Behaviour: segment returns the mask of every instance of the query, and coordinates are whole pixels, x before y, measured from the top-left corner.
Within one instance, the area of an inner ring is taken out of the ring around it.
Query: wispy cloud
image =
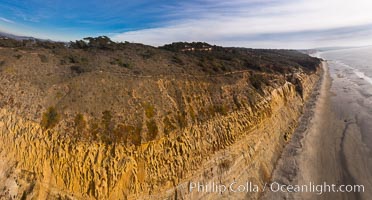
[[[2,17],[0,17],[0,20],[7,23],[14,24],[15,24],[15,22],[6,18]]]
[[[278,45],[286,47],[297,42],[300,45],[312,46],[325,45],[326,39],[321,41],[317,38],[321,37],[325,38],[330,37],[334,37],[329,30],[348,28],[359,26],[365,26],[372,23],[372,14],[370,10],[372,7],[372,1],[366,0],[318,0],[306,1],[308,0],[267,1],[264,3],[255,0],[251,1],[235,0],[229,1],[215,1],[207,0],[190,3],[185,3],[168,8],[168,12],[169,16],[174,16],[176,20],[170,20],[158,27],[121,33],[114,36],[115,40],[123,40],[141,42],[154,45],[160,45],[174,41],[206,41],[219,44],[228,45],[251,46],[251,45],[267,47],[267,42],[271,42],[271,46]],[[296,34],[303,36],[306,42],[302,41],[298,42],[298,38]],[[306,40],[307,32],[315,32]],[[355,40],[358,35],[350,35],[348,36]],[[284,36],[282,37],[264,37],[268,35]],[[372,29],[368,26],[364,29]]]
[[[227,0],[108,0],[104,2],[100,0],[59,0],[55,1],[47,0],[2,0],[0,4],[1,16],[0,20],[3,24],[3,29],[14,30],[14,34],[22,34],[26,31],[36,37],[40,36],[56,40],[72,40],[87,36],[108,35],[119,41],[133,41],[157,46],[176,41],[204,41],[218,45],[231,46],[261,47],[276,48],[302,48],[320,46],[368,43],[372,44],[372,0],[366,0]],[[17,21],[16,25],[12,25],[10,19]]]

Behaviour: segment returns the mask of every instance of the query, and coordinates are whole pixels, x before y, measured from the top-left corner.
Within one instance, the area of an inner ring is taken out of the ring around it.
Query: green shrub
[[[79,74],[86,72],[86,71],[83,67],[79,66],[71,66],[70,69],[72,72]]]
[[[94,139],[92,140],[97,140],[99,135],[101,131],[101,129],[98,122],[96,121],[98,120],[92,119],[89,122],[89,133],[92,134],[87,136],[88,138],[92,137]]]
[[[189,111],[191,119],[193,120],[191,121],[195,121],[196,119],[196,117],[194,109],[191,107],[190,107]]]
[[[113,130],[113,125],[114,127],[112,120],[112,115],[110,111],[107,110],[103,112],[102,119],[102,123],[104,127],[105,133],[107,134],[111,134]]]
[[[117,65],[121,67],[128,68],[128,69],[132,69],[133,67],[133,65],[128,62],[123,61],[121,58],[115,58],[114,60],[110,62],[110,64]]]
[[[180,127],[180,128],[184,128],[188,125],[186,115],[186,113],[184,112],[180,113],[178,113],[177,118],[178,123]]]
[[[86,129],[87,123],[83,115],[84,114],[78,113],[75,117],[74,122],[76,131],[79,133],[81,133]]]
[[[19,59],[23,56],[19,54],[18,54],[13,56],[16,58]]]
[[[85,57],[80,57],[77,55],[70,55],[66,57],[70,64],[71,63],[77,64],[80,63],[84,63],[88,62],[88,59],[84,58]]]
[[[172,57],[172,61],[177,64],[182,65],[184,65],[184,62],[183,61],[179,56],[175,55]]]
[[[228,112],[228,106],[227,106],[223,104],[224,105],[216,105],[214,106],[215,110],[214,108],[215,112],[216,112],[222,115],[226,115]]]
[[[87,63],[89,60],[85,57],[81,57],[81,59],[80,59],[82,63]]]
[[[57,111],[54,107],[49,107],[47,111],[43,114],[41,122],[41,125],[45,130],[48,129],[55,127],[58,123],[60,119],[60,117]]]
[[[122,67],[129,68],[127,69],[131,69],[134,67],[129,63],[123,62],[119,62],[118,65]]]
[[[61,59],[60,62],[61,66],[62,65],[68,64],[67,63],[65,59]]]
[[[137,146],[141,145],[142,141],[141,133],[142,129],[141,123],[140,125],[139,123],[136,127],[128,125],[124,125],[122,130],[122,134],[126,134],[128,135],[122,138],[126,139],[131,143]]]
[[[155,52],[151,50],[146,50],[142,55],[143,58],[145,59],[149,59],[155,55]]]
[[[114,142],[119,143],[124,141],[125,142],[127,140],[130,129],[129,126],[123,125],[124,124],[119,124],[115,129],[113,135]]]
[[[263,77],[262,75],[254,74],[249,77],[250,82],[255,89],[260,90],[262,88],[263,82]]]
[[[220,172],[224,172],[226,171],[230,168],[232,164],[230,160],[222,160],[218,165],[220,170],[222,171]]]
[[[156,138],[158,134],[158,128],[156,124],[155,120],[149,120],[151,121],[147,121],[146,125],[148,130],[147,139],[147,141],[151,141],[155,139],[156,139]]]
[[[176,129],[176,128],[173,124],[168,117],[166,117],[163,119],[164,129],[164,133],[165,135],[169,135],[172,131]]]
[[[43,63],[47,63],[48,61],[48,60],[47,56],[46,56],[42,54],[38,54],[39,57],[41,62]]]
[[[239,100],[238,97],[239,96],[233,95],[233,99],[234,103],[237,107],[239,110],[242,106],[242,105]]]
[[[154,117],[155,113],[154,108],[154,106],[149,103],[145,103],[143,104],[146,117],[150,118]]]
[[[0,62],[0,67],[4,66],[6,62],[3,60],[1,61]]]

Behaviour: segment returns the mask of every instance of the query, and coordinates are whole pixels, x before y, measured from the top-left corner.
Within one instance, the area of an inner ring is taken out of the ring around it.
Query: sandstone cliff
[[[4,181],[4,190],[7,196],[28,199],[191,199],[241,198],[256,199],[261,193],[211,193],[189,192],[189,182],[213,182],[224,183],[252,181],[261,187],[264,182],[270,180],[271,173],[283,147],[290,138],[306,100],[319,78],[320,68],[310,72],[299,71],[283,74],[256,72],[249,70],[239,70],[211,75],[153,75],[149,76],[127,75],[120,72],[96,72],[84,73],[65,78],[66,70],[71,68],[57,67],[58,57],[53,57],[46,63],[38,63],[47,71],[34,76],[56,76],[50,70],[62,74],[51,83],[42,84],[35,79],[25,81],[24,69],[26,64],[38,59],[40,55],[29,52],[21,52],[24,56],[2,70],[1,82],[3,86],[2,98],[8,100],[2,106],[0,112],[0,150],[2,159],[0,179]],[[97,137],[77,139],[71,120],[77,110],[86,113],[86,117],[94,121],[94,112],[100,113],[111,106],[115,117],[114,122],[125,127],[138,128],[140,142],[133,142],[134,138],[127,138],[122,142],[108,141],[104,139],[92,139]],[[51,105],[55,105],[64,118],[57,127],[49,129],[41,126],[39,122],[42,111]],[[268,81],[259,87],[252,87],[254,74]],[[91,84],[99,84],[100,93],[97,95],[83,89]],[[109,91],[111,100],[105,100],[105,91]],[[101,103],[96,108],[92,101]],[[77,105],[76,98],[83,103]]]

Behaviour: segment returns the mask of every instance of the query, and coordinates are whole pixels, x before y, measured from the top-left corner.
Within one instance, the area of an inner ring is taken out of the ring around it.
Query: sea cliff
[[[321,73],[320,61],[295,51],[239,49],[210,46],[210,52],[179,52],[176,45],[162,49],[136,44],[108,44],[103,47],[62,47],[52,43],[43,43],[42,47],[6,47],[0,49],[0,181],[0,197],[22,199],[195,199],[238,198],[257,199],[262,193],[222,193],[189,191],[189,185],[194,182],[228,184],[235,181],[240,184],[249,181],[261,188],[268,181],[284,146],[289,141],[308,98],[318,81]]]
[[[296,77],[303,91],[301,95],[296,89],[296,85],[286,82],[282,85],[264,91],[264,97],[252,107],[246,107],[224,115],[217,115],[203,123],[193,125],[183,129],[182,134],[175,134],[168,137],[163,137],[136,147],[128,147],[120,144],[110,145],[98,142],[94,143],[64,139],[59,139],[59,133],[54,131],[43,131],[39,124],[22,118],[6,109],[0,109],[0,145],[3,158],[14,172],[15,178],[27,196],[32,196],[39,199],[43,197],[64,197],[74,199],[137,199],[164,198],[190,199],[206,197],[210,198],[221,197],[219,193],[209,193],[189,192],[189,182],[214,182],[225,183],[250,181],[261,186],[265,182],[270,180],[271,173],[283,147],[290,138],[308,96],[319,78],[319,72],[310,75],[300,74]],[[250,198],[256,198],[260,193],[243,194],[239,193],[225,193],[226,197],[246,195]],[[16,194],[21,197],[23,193]]]

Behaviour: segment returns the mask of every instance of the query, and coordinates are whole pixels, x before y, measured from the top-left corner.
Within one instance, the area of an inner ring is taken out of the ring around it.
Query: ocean
[[[323,58],[326,59],[329,65],[330,74],[332,79],[332,85],[330,91],[334,94],[333,99],[339,101],[341,97],[344,99],[344,113],[346,120],[354,118],[360,129],[363,144],[372,149],[372,47],[366,47],[362,48],[354,48],[339,50],[323,52],[319,55]],[[369,157],[372,158],[372,152]]]
[[[372,196],[372,109],[372,47],[364,47],[362,48],[352,48],[322,52],[318,55],[327,61],[331,78],[330,97],[330,103],[333,113],[336,113],[337,119],[344,121],[344,128],[338,131],[343,131],[343,135],[341,139],[335,138],[340,140],[341,150],[340,150],[342,165],[350,176],[354,184],[364,184],[367,190],[356,199],[370,199]]]

